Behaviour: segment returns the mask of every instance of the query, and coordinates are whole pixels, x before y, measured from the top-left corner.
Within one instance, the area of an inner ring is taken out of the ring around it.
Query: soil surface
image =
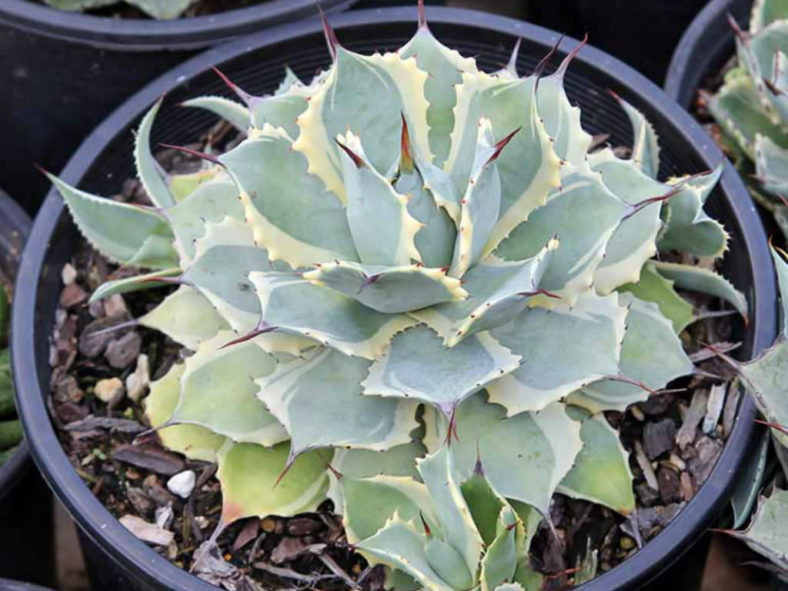
[[[185,18],[219,13],[263,3],[269,0],[198,0],[184,12],[181,18]],[[101,16],[128,19],[150,19],[150,17],[140,10],[135,7],[127,5],[121,4],[94,9],[86,10],[85,13],[96,16]],[[38,0],[41,4],[44,0]]]
[[[383,589],[383,573],[351,550],[329,500],[315,513],[289,518],[246,519],[224,530],[215,544],[208,543],[221,511],[221,496],[214,465],[191,461],[162,448],[155,434],[148,435],[141,398],[133,397],[125,385],[136,372],[138,387],[163,376],[172,365],[189,352],[157,332],[135,326],[131,320],[150,310],[169,292],[165,288],[113,297],[88,305],[89,294],[105,281],[135,274],[135,270],[116,268],[84,243],[63,271],[64,284],[51,342],[50,361],[52,372],[49,408],[64,447],[76,470],[106,507],[136,531],[155,538],[152,548],[170,561],[226,589]],[[685,294],[702,318],[682,333],[682,340],[700,370],[624,413],[606,412],[607,420],[620,431],[623,444],[629,450],[638,510],[627,519],[595,504],[556,495],[550,515],[554,531],[543,522],[531,547],[532,564],[546,575],[544,590],[566,589],[613,568],[661,531],[695,494],[710,473],[733,426],[740,394],[730,369],[698,343],[714,343],[719,350],[735,350],[734,329],[742,324],[738,317],[720,310],[718,302],[693,294]],[[186,500],[171,493],[166,484],[170,476],[188,469],[195,471],[197,483]],[[198,164],[170,151],[160,156],[165,169],[180,172],[193,170]],[[138,181],[127,180],[116,199],[126,202],[148,203]],[[229,137],[227,128],[216,127],[204,136],[209,139],[190,147],[204,150],[206,141]],[[140,368],[143,354],[147,356],[149,371]],[[107,381],[115,378],[117,389],[107,388]],[[666,252],[661,258],[680,260]],[[709,263],[684,258],[684,262]]]

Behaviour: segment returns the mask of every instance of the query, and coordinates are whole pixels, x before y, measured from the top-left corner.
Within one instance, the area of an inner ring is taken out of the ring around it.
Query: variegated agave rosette
[[[704,94],[704,100],[723,133],[722,138],[758,203],[773,214],[785,237],[788,238],[788,140],[788,5],[778,0],[756,0],[753,4],[748,32],[741,29],[733,18],[728,17],[735,33],[738,64],[725,74],[725,82],[715,95]]]
[[[745,315],[746,301],[724,278],[699,267],[651,260],[658,248],[717,258],[726,250],[727,234],[702,208],[721,171],[659,182],[657,136],[640,113],[621,100],[636,130],[632,157],[621,160],[609,148],[589,153],[592,142],[564,91],[563,80],[573,54],[551,75],[518,76],[515,55],[508,67],[491,75],[434,39],[421,10],[418,33],[398,52],[363,56],[343,48],[325,25],[334,64],[307,86],[290,73],[273,96],[254,97],[231,85],[243,103],[208,96],[187,102],[220,114],[247,136],[194,174],[168,176],[161,171],[148,146],[158,104],[142,119],[134,151],[139,175],[154,207],[127,205],[87,194],[52,177],[83,234],[107,257],[125,265],[153,269],[149,274],[105,283],[92,298],[175,283],[180,287],[137,322],[162,332],[194,352],[153,385],[145,408],[164,445],[191,458],[217,462],[223,493],[223,525],[248,516],[290,515],[313,510],[329,496],[343,517],[349,539],[371,562],[386,564],[397,589],[407,582],[426,589],[526,588],[539,578],[528,566],[528,543],[555,492],[590,500],[626,515],[635,508],[628,454],[600,411],[621,410],[694,370],[677,334],[695,318],[692,306],[675,293],[674,284],[727,298]]]

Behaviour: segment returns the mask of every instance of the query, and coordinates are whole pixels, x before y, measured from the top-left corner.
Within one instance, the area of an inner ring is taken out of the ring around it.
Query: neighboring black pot
[[[753,0],[712,0],[697,16],[686,30],[672,57],[664,84],[665,92],[685,108],[689,109],[698,89],[704,81],[718,73],[735,52],[734,35],[727,17],[732,15],[746,31]]]
[[[33,584],[16,581],[5,579],[0,579],[0,591],[52,591]]]
[[[587,32],[592,44],[624,61],[657,83],[661,83],[669,64],[668,60],[686,27],[708,0],[650,0],[644,1],[622,0],[559,0],[550,2],[543,0],[528,0],[529,21],[581,38]]]
[[[125,530],[102,505],[76,473],[59,443],[45,404],[49,388],[48,343],[60,288],[60,268],[74,253],[80,238],[58,195],[51,191],[36,219],[19,274],[19,297],[29,305],[15,307],[12,325],[15,331],[13,359],[21,415],[36,463],[84,533],[91,554],[88,559],[101,588],[203,590],[212,589],[171,564]],[[196,95],[228,92],[209,67],[216,65],[247,90],[258,93],[275,89],[285,63],[306,78],[329,62],[319,21],[313,19],[272,29],[208,51],[154,81],[112,114],[82,145],[62,174],[66,181],[98,194],[114,194],[123,180],[134,175],[131,137],[143,113],[166,91],[168,105]],[[582,50],[567,74],[566,83],[570,97],[583,108],[584,124],[591,133],[608,132],[613,144],[631,144],[632,132],[627,117],[606,91],[612,89],[646,113],[662,139],[662,175],[710,170],[724,158],[696,122],[664,95],[660,89],[623,63],[589,46]],[[685,552],[725,507],[736,472],[755,448],[755,409],[749,399],[744,399],[728,441],[712,474],[686,509],[653,540],[622,565],[580,588],[586,591],[608,591],[638,588],[658,575]],[[743,342],[741,354],[749,359],[772,342],[776,333],[776,289],[766,236],[745,189],[727,161],[722,181],[708,201],[709,212],[722,220],[732,237],[733,248],[725,255],[723,272],[746,294],[751,310],[749,327],[733,336]],[[475,58],[483,69],[496,69],[506,62],[517,38],[523,39],[519,63],[522,72],[528,72],[558,39],[558,34],[526,23],[487,14],[456,9],[438,8],[427,11],[432,30],[446,43]],[[358,51],[397,48],[416,31],[416,7],[345,13],[331,19],[343,44]],[[184,144],[194,141],[215,120],[211,115],[192,109],[165,109],[154,131],[153,140]],[[576,44],[568,39],[561,45],[560,54]]]
[[[0,577],[7,577],[44,584],[53,584],[52,495],[38,473],[32,469],[32,462],[27,445],[24,441],[18,449],[0,468]],[[15,278],[25,241],[30,232],[31,221],[27,214],[5,193],[0,189],[0,269],[6,277]],[[0,579],[0,590],[5,589],[5,583]]]
[[[45,179],[34,169],[36,164],[58,172],[89,132],[115,108],[151,80],[204,49],[241,36],[314,15],[316,11],[316,0],[269,0],[260,4],[213,15],[164,21],[118,19],[65,12],[26,0],[0,0],[0,110],[3,114],[3,141],[0,145],[0,185],[14,195],[29,213],[34,214],[48,189]],[[324,10],[339,10],[352,4],[354,0],[320,0]]]

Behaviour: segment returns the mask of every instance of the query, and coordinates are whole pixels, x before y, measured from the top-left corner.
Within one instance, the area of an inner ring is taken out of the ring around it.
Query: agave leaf
[[[748,528],[741,532],[727,532],[743,541],[754,550],[769,559],[783,572],[788,571],[788,534],[785,527],[786,519],[788,519],[788,491],[775,489],[769,498],[762,497],[756,511]]]
[[[246,140],[237,147],[221,156],[220,160],[226,165],[241,191],[248,223],[254,228],[254,237],[257,244],[267,249],[272,260],[283,260],[295,268],[340,258],[356,261],[356,252],[342,204],[324,189],[319,179],[307,173],[307,163],[303,155],[293,149],[290,139],[283,133],[272,132],[268,135]],[[260,174],[260,162],[265,162],[269,170],[276,170],[277,174]]]
[[[184,424],[168,426],[160,429],[157,433],[162,445],[169,449],[183,454],[191,459],[209,462],[215,462],[217,458],[217,451],[227,439],[201,426]],[[185,368],[184,364],[178,364],[171,367],[165,376],[151,383],[149,395],[144,399],[145,414],[148,421],[153,428],[158,428],[167,423],[177,406],[181,390],[180,381]]]
[[[190,349],[195,350],[204,342],[220,332],[229,330],[229,325],[217,312],[206,298],[193,288],[184,285],[168,296],[157,306],[138,320],[138,324],[162,332],[175,341]]]
[[[206,230],[204,235],[195,242],[195,258],[185,271],[182,278],[185,283],[196,288],[209,300],[216,310],[230,325],[237,332],[245,334],[257,325],[261,314],[260,303],[248,274],[255,271],[271,271],[272,265],[265,250],[255,245],[251,229],[241,221],[228,217],[220,223],[206,223]]]
[[[788,378],[788,343],[782,335],[775,344],[756,359],[740,366],[740,372],[757,406],[768,422],[788,427],[788,399],[785,395],[785,385]],[[788,447],[788,434],[776,429],[771,429],[774,436],[783,446]]]
[[[496,162],[502,185],[500,216],[486,242],[482,255],[490,254],[535,209],[544,204],[549,192],[560,184],[560,162],[553,149],[551,142],[537,111],[535,91],[536,77],[517,80],[506,80],[482,73],[476,74],[464,73],[462,84],[457,87],[457,105],[455,109],[455,126],[452,136],[452,149],[445,165],[460,194],[464,193],[474,165],[477,141],[480,133],[476,123],[482,116],[490,119],[494,137],[500,138],[519,130]]]
[[[156,281],[157,278],[166,277],[173,277],[180,274],[180,269],[176,267],[171,269],[166,269],[159,271],[155,271],[147,274],[108,281],[100,285],[91,295],[90,302],[95,302],[115,294],[129,293],[167,285],[167,282]]]
[[[470,180],[461,203],[461,215],[452,262],[449,272],[452,276],[460,277],[479,259],[490,234],[497,222],[501,210],[502,186],[496,162],[496,146],[492,133],[491,123],[486,119],[481,119],[479,125],[479,139],[471,173]]]
[[[78,228],[85,238],[106,257],[115,262],[129,264],[133,259],[138,266],[163,269],[178,266],[177,254],[171,249],[169,260],[138,260],[137,256],[146,246],[146,241],[153,237],[172,241],[172,234],[165,219],[153,210],[126,204],[95,196],[70,186],[53,175],[47,173],[48,178],[55,186],[65,201]]]
[[[784,20],[779,20],[771,23],[767,26],[757,35],[751,37],[743,35],[736,35],[737,51],[740,62],[749,73],[767,111],[775,112],[781,120],[785,120],[788,115],[788,101],[785,97],[785,54],[788,49],[788,23]]]
[[[494,591],[529,591],[528,589],[524,588],[518,583],[508,583],[497,586]],[[538,587],[534,587],[535,590]]]
[[[661,312],[656,304],[639,300],[630,294],[620,294],[620,302],[630,308],[626,321],[627,327],[621,349],[620,364],[620,375],[637,381],[654,390],[664,387],[671,380],[689,374],[693,371],[693,365],[684,351],[680,340],[674,332],[672,323]],[[613,380],[602,380],[585,387],[569,396],[568,402],[585,408],[594,413],[604,410],[623,410],[630,404],[645,400],[650,393],[641,386]]]
[[[134,153],[135,162],[138,176],[147,194],[154,206],[161,208],[172,206],[176,202],[167,183],[166,175],[152,153],[150,147],[152,126],[163,101],[161,98],[144,116],[136,134]]]
[[[205,234],[206,222],[221,223],[227,216],[240,221],[244,221],[244,209],[238,198],[238,189],[232,180],[223,173],[197,185],[188,195],[166,211],[166,216],[170,223],[175,237],[175,247],[179,254],[182,266],[186,266],[194,259],[196,240]]]
[[[254,272],[249,274],[249,280],[253,285],[262,310],[262,318],[267,324],[285,332],[301,335],[313,339],[349,355],[373,359],[387,347],[392,336],[408,327],[412,326],[417,322],[404,315],[388,315],[373,310],[335,291],[316,286],[297,275],[286,273],[264,273]]]
[[[169,421],[173,424],[192,424],[201,426],[238,442],[246,442],[269,446],[288,440],[287,432],[273,415],[269,413],[257,398],[258,388],[254,381],[274,371],[277,361],[253,340],[223,348],[234,336],[233,332],[224,331],[199,346],[194,354],[185,360],[185,369],[181,379],[181,391],[179,401]],[[265,340],[269,335],[261,335],[257,340]]]
[[[630,292],[639,299],[656,303],[664,316],[672,321],[676,334],[681,333],[685,327],[696,319],[692,305],[675,292],[674,282],[661,276],[657,271],[653,263],[647,263],[641,270],[640,280],[636,283],[627,284],[618,289],[622,292]]]
[[[200,108],[211,112],[230,123],[239,131],[245,133],[248,131],[251,123],[251,116],[249,108],[235,101],[219,96],[203,96],[190,99],[182,103],[182,106],[187,107]]]
[[[636,168],[652,179],[656,179],[659,171],[660,149],[657,135],[652,125],[639,110],[626,101],[618,97],[618,101],[629,118],[633,128],[634,138],[630,159]]]
[[[416,523],[423,519],[434,528],[439,527],[436,515],[436,510],[425,485],[409,477],[398,477],[383,475],[362,479],[355,479],[344,476],[340,481],[344,500],[343,523],[349,542],[354,544],[371,537],[386,527],[387,522],[396,516],[407,522]]]
[[[341,154],[342,169],[347,201],[347,223],[361,262],[374,265],[408,265],[412,260],[421,261],[421,256],[413,240],[423,226],[408,212],[408,198],[396,191],[389,181],[374,168],[368,159],[358,136],[350,132],[337,138],[337,142],[349,151]]]
[[[476,573],[483,547],[483,541],[471,517],[471,513],[463,496],[454,463],[453,450],[450,446],[443,446],[441,449],[423,459],[417,461],[418,470],[428,490],[434,505],[444,541],[455,549],[462,557],[469,572]]]
[[[684,180],[679,179],[676,185],[681,187],[681,191],[670,199],[668,206],[668,222],[664,232],[658,242],[659,250],[679,250],[698,256],[708,256],[716,258],[722,255],[727,248],[728,235],[720,223],[707,215],[703,209],[703,205],[722,174],[722,163],[713,171]]]
[[[107,6],[118,3],[120,0],[44,0],[45,3],[60,10],[75,11],[80,11]]]
[[[420,154],[416,154],[416,164],[423,183],[423,189],[427,190],[432,197],[435,203],[446,212],[454,223],[455,227],[459,227],[461,215],[461,198],[450,176],[445,171],[434,165],[425,161]],[[452,241],[452,255],[454,241]]]
[[[712,271],[703,268],[666,262],[654,262],[655,268],[663,277],[673,281],[677,287],[691,291],[699,292],[718,297],[727,301],[742,315],[746,318],[748,314],[748,306],[746,297],[733,286],[728,280]]]
[[[396,517],[390,520],[377,534],[360,542],[357,546],[365,556],[372,557],[376,562],[385,564],[391,568],[402,571],[417,580],[424,591],[454,591],[432,568],[427,559],[425,549],[427,538],[426,534],[421,533],[413,526]]]
[[[138,8],[144,12],[150,17],[161,20],[166,20],[179,18],[196,0],[124,0],[128,3]]]
[[[662,227],[659,205],[655,204],[644,208],[622,221],[615,231],[607,245],[604,259],[600,264],[594,275],[594,287],[600,294],[608,294],[625,283],[637,281],[642,267],[646,261],[656,254],[657,250],[656,242],[657,236]],[[600,173],[607,188],[625,203],[634,206],[645,200],[667,194],[671,188],[652,179],[638,169],[632,160],[623,160],[616,157],[611,150],[605,149],[590,156],[589,160],[594,171]]]
[[[744,525],[752,512],[760,492],[763,487],[766,470],[766,464],[770,448],[771,436],[769,431],[762,433],[755,455],[747,464],[734,484],[731,496],[731,507],[734,515],[733,528],[738,529]],[[738,387],[737,384],[730,387]]]
[[[395,336],[388,351],[379,357],[372,365],[362,385],[366,395],[415,399],[435,406],[450,417],[459,403],[497,378],[518,368],[520,358],[501,345],[487,333],[482,333],[465,338],[452,348],[447,348],[437,334],[426,326],[417,326]],[[451,389],[445,386],[451,382]]]
[[[478,73],[475,60],[461,56],[458,52],[445,46],[435,38],[425,23],[421,25],[415,35],[399,52],[403,59],[414,57],[418,67],[429,74],[424,86],[425,96],[429,104],[427,112],[427,123],[429,127],[429,141],[433,155],[433,163],[437,166],[442,166],[448,156],[450,149],[450,135],[455,126],[454,109],[456,102],[456,86],[462,82],[462,73]]]
[[[227,526],[237,520],[253,516],[262,518],[271,515],[287,517],[316,510],[325,497],[328,484],[326,463],[330,458],[330,453],[318,451],[302,454],[285,473],[290,448],[286,442],[269,448],[249,443],[236,443],[228,442],[218,451],[218,466],[217,477],[221,484],[223,501],[222,512],[222,523]]]
[[[438,333],[447,345],[452,347],[466,336],[497,327],[509,322],[526,309],[531,296],[536,295],[541,278],[550,262],[552,253],[558,245],[558,241],[551,241],[537,255],[521,261],[509,262],[489,257],[470,269],[463,278],[463,287],[470,294],[467,299],[439,305],[412,312],[412,316],[425,323]]]
[[[262,375],[257,382],[260,387],[258,395],[270,411],[285,427],[291,436],[292,456],[313,448],[346,446],[382,451],[410,442],[410,432],[418,426],[415,417],[417,404],[410,401],[364,396],[360,384],[367,372],[370,364],[366,359],[350,357],[329,348],[321,348],[307,353],[301,358],[282,364],[270,375]]]
[[[349,129],[361,138],[373,169],[387,172],[394,164],[400,140],[401,114],[405,117],[419,151],[431,160],[427,120],[428,104],[423,91],[429,75],[418,68],[415,58],[405,59],[393,53],[364,56],[337,47],[335,61],[322,86],[310,99],[308,108],[298,119],[300,134],[292,147],[306,156],[309,166],[308,171],[322,179],[328,189],[336,194],[342,202],[346,202],[339,148],[333,140]]]
[[[628,206],[607,189],[599,176],[594,174],[575,173],[565,178],[562,189],[554,193],[546,204],[532,212],[528,220],[518,226],[496,251],[497,255],[507,260],[521,260],[537,254],[551,238],[556,237],[560,244],[552,255],[550,265],[543,277],[540,286],[561,296],[561,301],[567,305],[572,305],[579,294],[589,289],[594,279],[594,274],[603,259],[608,242],[628,210]]]
[[[285,66],[285,75],[273,95],[280,95],[286,93],[295,86],[303,86],[303,83],[296,73],[288,66]]]
[[[788,337],[788,262],[786,252],[779,249],[772,247],[771,251],[775,266],[778,281],[779,291],[781,295],[782,311],[781,317],[782,319],[782,332],[783,336]]]
[[[507,418],[505,409],[499,405],[487,402],[484,393],[479,393],[460,405],[455,416],[458,440],[452,441],[451,446],[459,479],[465,480],[474,473],[477,457],[481,457],[486,477],[493,488],[509,501],[519,501],[535,508],[545,516],[548,512],[550,499],[563,478],[569,471],[582,446],[580,435],[580,424],[570,418],[561,404],[550,405],[538,413],[523,413]],[[424,416],[426,427],[425,444],[430,451],[442,444],[448,429],[448,420],[441,414],[428,409]]]
[[[298,137],[300,130],[297,123],[298,117],[308,108],[308,98],[311,89],[299,83],[291,86],[287,91],[279,93],[273,96],[261,97],[252,97],[250,105],[250,111],[251,123],[254,128],[262,130],[267,124],[284,129],[290,137]]]
[[[578,455],[572,468],[562,481],[557,491],[573,498],[588,500],[606,506],[623,515],[628,515],[635,510],[635,500],[633,490],[633,477],[628,463],[629,455],[619,441],[618,433],[612,429],[603,415],[585,416],[581,412],[578,417],[582,422],[580,434],[583,444],[583,448]]]
[[[554,152],[561,160],[570,164],[573,169],[582,170],[587,169],[586,158],[592,142],[592,136],[585,132],[581,123],[581,113],[579,108],[571,104],[565,92],[564,83],[565,75],[573,57],[569,54],[554,73],[539,80],[537,89],[538,113],[544,121],[544,126],[547,133],[552,139]]]
[[[482,560],[480,577],[481,591],[492,591],[500,585],[512,580],[516,572],[518,561],[516,540],[518,520],[513,510],[506,505],[501,511],[499,522],[503,525],[494,541],[489,546]]]
[[[750,22],[750,34],[754,35],[774,21],[786,18],[788,18],[788,3],[784,0],[755,0],[752,7]]]
[[[522,358],[521,367],[487,386],[490,401],[504,406],[509,416],[526,411],[537,411],[565,397],[575,390],[600,379],[618,373],[622,339],[624,339],[627,309],[619,305],[617,294],[603,297],[588,292],[579,297],[573,307],[558,304],[553,310],[533,307],[508,324],[494,330],[492,334],[500,343]]]
[[[709,98],[708,103],[709,110],[725,132],[735,141],[752,161],[755,157],[754,141],[757,134],[767,136],[780,147],[788,147],[788,129],[774,118],[761,104],[760,97],[750,78],[740,70],[726,76],[726,82],[717,94]]]
[[[774,143],[769,137],[757,133],[754,141],[756,174],[765,190],[778,195],[788,193],[788,151]]]
[[[479,458],[473,474],[461,484],[461,490],[470,512],[472,518],[486,547],[490,546],[495,540],[497,536],[497,528],[499,515],[504,507],[508,506],[508,502],[491,486],[484,473],[480,458]]]
[[[440,268],[450,266],[457,235],[457,229],[449,208],[459,210],[459,201],[454,192],[440,194],[446,188],[453,191],[450,179],[438,168],[425,162],[419,154],[415,154],[415,147],[403,147],[398,175],[394,184],[395,191],[407,197],[407,210],[422,226],[415,236],[415,244],[423,262],[427,267]],[[426,179],[433,179],[439,188],[434,192],[429,189],[430,183]],[[406,134],[402,141],[409,141]],[[427,170],[426,176],[421,170]],[[409,163],[407,159],[416,160]]]
[[[464,299],[468,294],[460,285],[460,280],[450,277],[441,269],[414,266],[388,267],[373,265],[363,265],[351,262],[338,261],[320,265],[313,271],[304,274],[303,277],[315,285],[328,287],[360,302],[366,306],[380,312],[391,314],[416,310],[441,303]]]

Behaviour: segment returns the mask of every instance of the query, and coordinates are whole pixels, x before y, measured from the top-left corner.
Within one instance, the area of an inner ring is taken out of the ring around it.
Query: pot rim
[[[17,481],[21,479],[32,465],[30,453],[26,440],[22,440],[16,452],[0,467],[0,502],[9,493]],[[25,211],[6,193],[0,189],[0,231],[4,232],[17,230],[23,238],[29,235],[32,225],[32,221]],[[0,250],[5,249],[6,245],[0,236]]]
[[[316,14],[315,0],[269,0],[260,4],[214,14],[169,20],[121,19],[65,11],[27,0],[3,0],[0,4],[0,23],[50,38],[99,48],[123,51],[192,50],[213,45],[249,34],[264,28],[302,19]],[[321,0],[320,4],[326,12],[343,10],[359,0]]]
[[[14,309],[14,373],[20,395],[20,411],[35,460],[48,482],[88,537],[110,553],[122,569],[135,569],[149,580],[173,589],[216,590],[168,562],[123,528],[92,493],[74,471],[59,442],[46,409],[35,365],[34,306]],[[681,130],[686,142],[711,165],[724,161],[724,173],[720,184],[734,213],[742,227],[743,243],[750,255],[755,286],[750,327],[754,332],[753,355],[772,343],[776,330],[776,287],[765,232],[736,172],[693,118],[667,97],[660,88],[618,60],[588,45],[576,58],[612,78],[634,96]],[[628,588],[651,580],[683,554],[724,506],[734,476],[761,430],[753,421],[757,413],[750,398],[744,397],[734,427],[710,477],[680,514],[658,535],[624,563],[578,588],[587,591],[608,591]],[[77,184],[104,147],[133,119],[139,116],[167,90],[215,65],[263,46],[272,45],[298,36],[315,34],[321,30],[320,20],[312,19],[282,26],[209,50],[155,80],[123,104],[86,139],[60,176],[67,182]],[[61,200],[51,189],[36,219],[18,276],[18,287],[26,300],[34,301],[45,262],[46,247],[64,207]],[[482,28],[511,37],[525,37],[545,47],[545,51],[558,41],[559,34],[534,25],[491,14],[455,8],[427,8],[431,23]],[[401,7],[348,12],[331,19],[335,30],[382,23],[415,23],[416,8]],[[565,38],[561,48],[574,47],[578,41]]]

